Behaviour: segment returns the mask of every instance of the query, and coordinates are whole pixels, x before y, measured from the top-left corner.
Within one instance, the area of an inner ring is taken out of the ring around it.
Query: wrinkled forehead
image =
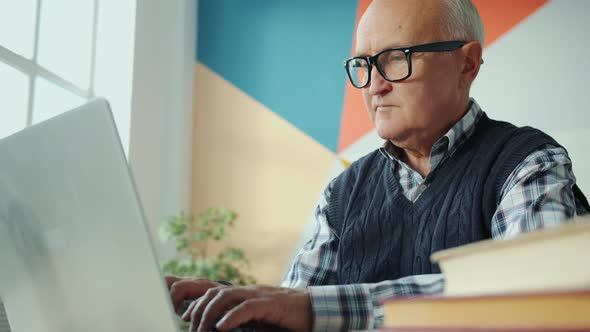
[[[438,40],[440,34],[441,0],[374,0],[361,18],[357,27],[355,55],[368,55],[377,53],[382,50],[388,48],[414,45]]]

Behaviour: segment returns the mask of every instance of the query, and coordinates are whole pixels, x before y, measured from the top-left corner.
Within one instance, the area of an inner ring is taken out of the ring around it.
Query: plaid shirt
[[[380,302],[389,297],[441,293],[444,286],[443,274],[418,275],[371,284],[336,285],[338,237],[327,223],[327,213],[332,184],[329,184],[320,198],[315,213],[317,224],[313,236],[298,254],[281,286],[296,288],[309,288],[314,315],[314,331],[325,331],[376,328],[383,324],[383,311]],[[547,146],[532,153],[515,168],[504,183],[501,194],[502,199],[492,219],[492,235],[494,239],[506,238],[539,228],[554,226],[575,214],[575,204],[572,189],[575,180],[568,155],[564,149],[551,146]],[[384,156],[393,160],[394,173],[409,200],[415,201],[425,189],[435,174],[433,170],[451,156],[472,134],[478,121],[483,113],[478,104],[472,99],[467,113],[433,146],[430,156],[431,173],[425,178],[398,159],[398,149],[388,142],[380,150]]]

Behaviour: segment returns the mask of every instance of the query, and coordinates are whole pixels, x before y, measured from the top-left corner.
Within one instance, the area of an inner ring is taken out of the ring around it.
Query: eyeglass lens
[[[387,80],[397,80],[405,78],[409,72],[409,68],[408,61],[404,52],[400,50],[391,50],[381,53],[377,58],[377,65]],[[369,65],[366,59],[360,58],[353,58],[347,64],[347,68],[354,85],[358,87],[366,85],[369,79]]]

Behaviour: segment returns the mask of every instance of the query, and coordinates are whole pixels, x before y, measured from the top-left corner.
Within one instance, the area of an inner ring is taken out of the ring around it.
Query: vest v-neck
[[[442,170],[444,171],[448,164],[453,164],[453,159],[448,158],[436,167],[431,174],[428,175],[420,185],[425,185],[428,187],[423,190],[418,198],[413,202],[404,195],[402,187],[399,180],[395,176],[395,170],[392,164],[395,161],[387,160],[390,165],[386,173],[387,182],[394,191],[394,198],[395,202],[405,209],[420,209],[424,207],[425,201],[429,201],[433,193],[437,188],[438,182],[440,182],[437,175]]]
[[[424,178],[423,182],[419,185],[425,185],[428,187],[423,190],[418,198],[413,202],[403,194],[403,189],[399,181],[395,176],[395,171],[394,166],[390,167],[391,171],[387,174],[388,181],[394,190],[402,195],[395,195],[396,202],[405,208],[410,208],[419,210],[424,208],[424,202],[429,201],[434,191],[438,192],[442,189],[439,188],[441,180],[439,174],[446,174],[448,168],[452,168],[456,166],[457,160],[462,158],[466,148],[469,148],[472,144],[478,140],[478,136],[483,132],[485,127],[489,125],[488,121],[492,121],[484,114],[482,116],[483,121],[479,121],[475,125],[475,129],[471,136],[472,139],[465,142],[460,146],[457,147],[452,156],[447,157],[440,161],[436,168]],[[394,162],[393,160],[389,159],[390,164]]]
[[[429,257],[433,252],[462,245],[491,237],[491,221],[496,209],[500,190],[509,173],[531,152],[547,144],[558,146],[548,135],[531,128],[518,128],[508,123],[491,120],[484,114],[477,123],[474,134],[466,141],[425,180],[428,186],[413,203],[404,195],[402,186],[395,176],[391,159],[384,158],[378,150],[360,159],[334,181],[329,202],[327,219],[330,226],[339,236],[337,280],[339,284],[374,282],[395,279],[410,275],[440,272],[439,266],[430,262]]]

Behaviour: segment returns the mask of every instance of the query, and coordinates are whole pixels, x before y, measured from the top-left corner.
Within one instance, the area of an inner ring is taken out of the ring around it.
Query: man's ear
[[[470,86],[473,81],[477,76],[481,65],[483,63],[482,54],[482,45],[478,42],[473,41],[464,45],[461,49],[461,51],[464,57],[463,60],[461,74],[463,83]]]

